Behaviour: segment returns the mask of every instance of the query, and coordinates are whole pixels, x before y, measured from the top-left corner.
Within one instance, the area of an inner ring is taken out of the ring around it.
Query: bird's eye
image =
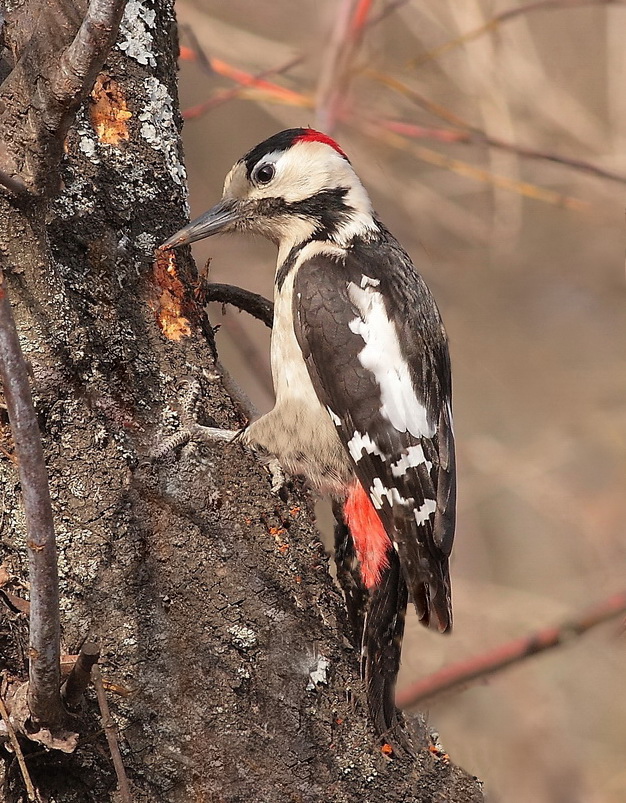
[[[256,171],[253,176],[255,181],[260,184],[266,184],[270,182],[273,178],[275,174],[275,167],[273,164],[269,163],[260,166]]]

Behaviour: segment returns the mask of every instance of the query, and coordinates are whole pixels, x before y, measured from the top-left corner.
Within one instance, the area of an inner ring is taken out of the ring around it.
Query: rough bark
[[[187,215],[177,127],[175,72],[176,38],[172,3],[161,0],[152,6],[131,0],[116,47],[99,79],[101,92],[117,110],[127,108],[131,116],[116,120],[129,134],[108,145],[95,130],[94,103],[85,102],[68,134],[62,165],[62,190],[38,216],[8,192],[0,191],[0,251],[23,348],[32,368],[32,388],[42,434],[55,516],[61,580],[63,648],[75,652],[86,637],[101,643],[103,677],[115,685],[109,703],[121,729],[122,754],[137,801],[402,801],[481,801],[477,781],[430,751],[427,728],[416,718],[417,759],[390,760],[381,751],[368,720],[343,601],[330,576],[327,559],[314,528],[310,498],[295,484],[286,503],[271,495],[267,472],[239,446],[189,444],[155,462],[149,454],[178,427],[181,384],[193,378],[203,387],[203,422],[236,429],[245,418],[221,382],[212,330],[194,293],[194,266],[182,262],[180,282],[154,263],[154,249]],[[114,801],[116,783],[92,696],[84,716],[81,746],[72,756],[30,750],[27,760],[34,781],[49,801]],[[17,577],[25,577],[24,527],[16,465],[0,454],[2,557]],[[14,677],[25,677],[23,615],[0,602],[0,663]],[[1,801],[25,800],[16,763],[8,754]],[[18,130],[17,121],[4,114],[0,141]],[[0,419],[3,447],[10,449],[6,417]],[[63,22],[76,30],[82,7]],[[22,8],[33,16],[39,0],[26,0]],[[54,185],[54,177],[37,177],[41,185]]]

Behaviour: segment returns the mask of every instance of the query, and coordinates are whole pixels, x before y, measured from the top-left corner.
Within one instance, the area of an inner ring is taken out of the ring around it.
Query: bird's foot
[[[285,492],[286,480],[284,472],[277,458],[268,454],[253,444],[244,442],[242,437],[245,430],[232,430],[202,425],[197,423],[199,403],[202,395],[202,389],[199,381],[193,380],[188,383],[180,400],[181,410],[181,428],[160,442],[152,452],[152,459],[158,460],[191,442],[198,441],[206,443],[230,443],[241,441],[244,448],[253,453],[267,470],[270,476],[272,493],[283,497]]]
[[[193,380],[186,384],[185,390],[180,400],[181,412],[180,418],[182,426],[175,432],[163,440],[153,449],[151,457],[156,460],[162,459],[168,454],[180,448],[193,441],[199,441],[207,443],[216,442],[233,442],[241,435],[241,431],[200,425],[197,421],[199,404],[202,394],[202,389],[199,381]]]

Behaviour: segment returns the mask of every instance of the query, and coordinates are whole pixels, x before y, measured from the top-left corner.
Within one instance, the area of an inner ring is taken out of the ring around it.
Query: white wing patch
[[[423,464],[429,473],[432,468],[432,463],[426,459],[422,445],[420,444],[410,446],[397,462],[390,465],[391,470],[393,477],[399,477],[404,475],[410,467],[417,467]]]
[[[386,497],[392,508],[394,504],[406,505],[410,505],[414,502],[414,498],[404,498],[395,487],[389,489],[384,486],[380,478],[376,477],[369,491],[369,495],[375,508],[381,510],[383,503],[383,497]]]
[[[348,449],[354,461],[357,462],[363,457],[363,450],[369,454],[374,454],[378,456],[385,462],[386,456],[379,448],[368,433],[361,433],[356,431],[353,436],[347,444]]]
[[[437,505],[435,500],[430,499],[426,499],[423,504],[419,509],[415,509],[414,512],[415,518],[418,525],[422,525],[426,523],[431,515],[435,513]]]
[[[396,330],[393,321],[389,320],[381,293],[368,284],[363,289],[350,281],[347,288],[349,298],[359,312],[359,316],[349,323],[350,330],[362,337],[365,345],[359,355],[359,360],[364,368],[372,372],[380,388],[382,405],[380,413],[400,432],[408,432],[414,436],[432,438],[436,432],[436,427],[429,422],[426,409],[417,398],[414,391],[408,365],[402,354]]]
[[[380,478],[376,477],[369,491],[369,495],[375,508],[381,510],[383,503],[383,497],[386,497],[390,505],[398,504],[406,506],[411,506],[415,501],[412,497],[408,498],[403,497],[395,487],[390,489],[386,488],[382,483]],[[413,511],[416,522],[420,526],[425,524],[429,518],[436,511],[437,505],[435,499],[425,499],[423,504],[418,508]]]

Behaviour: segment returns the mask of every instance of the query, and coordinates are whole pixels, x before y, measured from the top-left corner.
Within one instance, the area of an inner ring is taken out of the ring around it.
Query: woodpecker
[[[386,738],[403,727],[393,700],[409,594],[422,624],[447,632],[452,626],[449,560],[455,529],[456,476],[451,404],[451,374],[447,338],[436,302],[404,249],[376,217],[367,193],[343,150],[331,137],[312,129],[294,128],[276,134],[250,150],[229,171],[220,203],[168,239],[161,248],[174,248],[222,232],[250,232],[263,235],[278,245],[271,361],[276,400],[274,408],[244,429],[242,442],[275,457],[286,472],[304,475],[315,489],[340,500],[368,601],[361,635],[361,666],[371,718],[379,736]]]

